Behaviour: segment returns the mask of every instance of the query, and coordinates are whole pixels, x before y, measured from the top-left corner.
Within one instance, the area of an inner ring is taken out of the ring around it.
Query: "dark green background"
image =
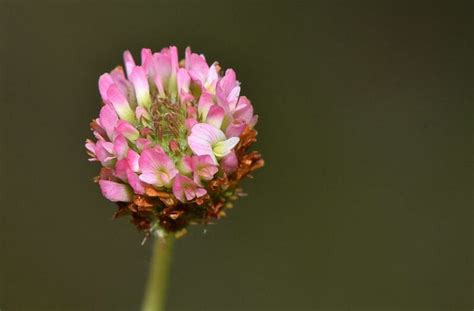
[[[151,244],[140,246],[141,235],[125,221],[111,221],[114,205],[102,198],[92,179],[99,165],[88,163],[83,144],[91,135],[87,124],[99,112],[97,77],[120,63],[122,50],[131,49],[137,58],[141,47],[156,49],[175,43],[181,50],[188,45],[211,61],[218,59],[223,66],[235,68],[242,85],[242,93],[250,97],[260,117],[258,149],[264,154],[267,166],[246,183],[247,196],[227,216],[205,233],[198,227],[176,244],[168,305],[169,310],[469,310],[473,308],[472,94],[472,2],[452,1],[440,6],[437,2],[359,1],[234,1],[68,1],[0,1],[1,168],[0,269],[0,310],[139,310]]]

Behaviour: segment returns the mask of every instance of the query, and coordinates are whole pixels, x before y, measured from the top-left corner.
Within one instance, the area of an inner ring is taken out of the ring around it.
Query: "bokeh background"
[[[91,178],[97,174],[98,165],[88,163],[83,144],[90,135],[88,122],[98,114],[100,100],[96,86],[98,76],[121,62],[121,53],[128,48],[138,57],[141,46],[158,50],[170,44],[204,53],[209,61],[218,60],[224,68],[235,67],[244,93],[252,100],[260,117],[258,149],[264,154],[267,166],[246,183],[247,196],[217,224],[207,228],[197,227],[176,243],[167,310],[472,310],[473,303],[472,88],[473,23],[471,1],[420,2],[416,1],[182,1],[0,1],[0,95],[1,115],[0,304],[1,311],[30,310],[139,310],[146,277],[151,243],[141,247],[141,235],[126,221],[111,221],[115,206],[103,198]]]

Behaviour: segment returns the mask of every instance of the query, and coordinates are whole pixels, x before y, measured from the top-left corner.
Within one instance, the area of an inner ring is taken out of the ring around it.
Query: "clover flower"
[[[254,170],[263,166],[263,160],[257,151],[248,152],[248,148],[256,139],[255,126],[257,119],[250,101],[244,96],[240,96],[240,84],[233,69],[222,72],[218,63],[208,64],[203,56],[191,52],[190,48],[186,49],[184,60],[179,61],[177,48],[172,46],[154,54],[150,49],[141,49],[141,65],[137,65],[129,51],[124,52],[125,73],[121,66],[100,76],[98,86],[103,103],[98,118],[90,122],[95,140],[88,139],[85,145],[91,161],[99,161],[102,167],[96,180],[104,197],[118,205],[115,217],[129,215],[133,223],[148,236],[155,232],[162,236],[168,233],[183,234],[189,224],[206,224],[226,214],[223,209],[232,207],[231,201],[242,195],[241,180]]]

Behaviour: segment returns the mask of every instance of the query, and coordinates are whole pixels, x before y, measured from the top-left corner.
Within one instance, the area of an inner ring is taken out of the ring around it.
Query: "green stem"
[[[149,274],[145,292],[144,300],[142,308],[142,311],[163,311],[165,308],[166,292],[168,280],[169,270],[171,262],[173,243],[174,238],[172,235],[168,235],[168,237],[164,240],[154,237],[152,258],[150,263]]]

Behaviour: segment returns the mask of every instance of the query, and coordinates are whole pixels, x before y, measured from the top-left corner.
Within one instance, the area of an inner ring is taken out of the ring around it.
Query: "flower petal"
[[[222,131],[208,124],[204,123],[198,123],[192,127],[190,136],[188,138],[188,143],[190,147],[194,154],[199,155],[208,155],[212,157],[215,163],[217,163],[212,148],[214,144],[220,141],[225,140],[226,137]]]
[[[232,137],[226,140],[222,141],[221,141],[213,145],[213,151],[216,157],[220,158],[225,156],[230,153],[232,149],[236,146],[240,139],[237,137]]]
[[[199,123],[193,126],[191,135],[194,135],[195,137],[208,142],[212,144],[226,139],[224,133],[220,130],[208,124],[204,123]]]
[[[122,159],[118,161],[117,160],[114,171],[114,176],[124,181],[125,183],[127,180],[127,175],[126,173],[129,168],[127,159]]]
[[[223,158],[220,163],[223,169],[226,174],[230,174],[234,172],[237,169],[238,165],[238,160],[236,156],[235,151],[232,151],[224,157]]]
[[[177,80],[178,90],[181,92],[189,93],[190,81],[191,83],[190,77],[188,73],[185,68],[180,68],[177,73]]]
[[[143,195],[145,192],[144,186],[143,182],[139,179],[138,175],[131,170],[129,168],[126,172],[128,182],[133,189],[136,194]]]
[[[203,56],[191,52],[191,48],[187,47],[185,53],[185,67],[192,79],[198,81],[203,85],[206,81],[208,74],[209,70],[209,66]]]
[[[234,113],[233,116],[235,119],[239,119],[243,121],[248,124],[251,122],[253,115],[253,107],[250,102],[246,96],[240,96],[239,100]]]
[[[109,200],[113,202],[130,202],[133,198],[133,194],[129,186],[124,184],[106,180],[99,180],[99,184],[102,194]]]
[[[122,67],[118,66],[110,72],[110,76],[111,76],[114,82],[122,93],[126,96],[129,92],[129,88],[130,84],[126,78],[124,73]]]
[[[224,109],[220,106],[216,105],[212,105],[209,110],[208,115],[207,113],[206,123],[207,123],[213,126],[219,130],[221,126],[224,119],[225,113]]]
[[[172,189],[173,193],[178,200],[184,203],[186,200],[184,194],[184,182],[185,182],[187,178],[184,176],[178,174],[174,179]]]
[[[132,125],[128,122],[124,120],[120,120],[117,122],[117,126],[114,132],[118,135],[122,135],[131,141],[135,141],[139,136],[139,131]]]
[[[150,77],[154,77],[155,73],[154,62],[152,53],[151,49],[145,48],[144,47],[141,51],[141,64],[142,66],[145,70],[146,74],[150,76]]]
[[[210,92],[211,94],[215,94],[216,90],[216,85],[219,78],[218,69],[217,70],[218,65],[217,63],[213,63],[209,69],[208,76],[206,80],[205,87],[209,93]]]
[[[140,175],[139,174],[139,179],[144,182],[151,185],[154,185],[158,183],[158,178],[156,174],[152,173],[144,173]]]
[[[227,128],[225,133],[227,137],[239,137],[247,125],[242,121],[240,120],[234,120]]]
[[[157,88],[160,96],[163,97],[165,97],[166,96],[163,83],[162,77],[160,75],[156,75],[154,81]]]
[[[124,159],[127,155],[129,148],[128,143],[125,137],[121,135],[119,135],[115,138],[114,142],[113,151],[119,160],[122,159]]]
[[[199,122],[195,119],[193,118],[187,118],[185,121],[185,125],[187,130],[189,131],[187,132],[190,132],[193,126],[197,124]]]
[[[214,104],[212,97],[212,95],[208,93],[202,93],[199,100],[198,107],[198,114],[201,121],[205,123],[209,110]]]
[[[136,145],[140,152],[141,151],[147,149],[151,147],[152,143],[151,141],[145,138],[138,138],[136,141]]]
[[[207,193],[206,189],[199,187],[195,189],[195,194],[196,198],[202,197],[203,196]]]
[[[151,105],[151,100],[149,87],[148,80],[146,73],[143,67],[139,66],[135,66],[131,72],[130,79],[134,87],[137,101],[139,105],[145,107],[149,108]]]
[[[140,157],[138,153],[131,149],[128,151],[127,158],[128,164],[130,169],[134,172],[138,172],[140,171],[139,166],[139,159]]]
[[[108,102],[108,100],[107,91],[110,85],[114,84],[114,82],[110,74],[109,73],[105,73],[99,77],[98,85],[100,94],[104,102]]]
[[[107,95],[119,117],[130,122],[135,122],[135,116],[125,96],[121,92],[115,84],[113,84],[108,87]]]
[[[238,85],[238,83],[236,79],[236,74],[234,70],[232,69],[227,69],[224,76],[219,82],[219,86],[226,96]]]
[[[191,174],[193,170],[193,158],[190,156],[184,156],[178,164],[178,169],[182,174],[187,175]]]
[[[161,160],[160,153],[153,149],[145,149],[141,154],[139,160],[139,164],[140,170],[144,173],[151,173],[155,174],[158,169],[159,169],[161,165],[160,164]]]
[[[113,107],[109,104],[105,104],[101,109],[99,115],[99,119],[101,127],[104,129],[107,135],[110,140],[113,140],[115,136],[115,128],[119,119]]]
[[[126,69],[127,77],[130,77],[133,69],[135,66],[135,62],[132,55],[131,54],[128,50],[124,52],[123,56]]]
[[[187,200],[189,201],[196,197],[195,190],[193,188],[189,187],[185,187],[184,189],[184,193]]]
[[[88,154],[90,158],[87,160],[92,161],[98,161],[98,160],[95,153],[95,144],[92,140],[88,139],[86,141],[85,147],[87,150],[87,154]]]

